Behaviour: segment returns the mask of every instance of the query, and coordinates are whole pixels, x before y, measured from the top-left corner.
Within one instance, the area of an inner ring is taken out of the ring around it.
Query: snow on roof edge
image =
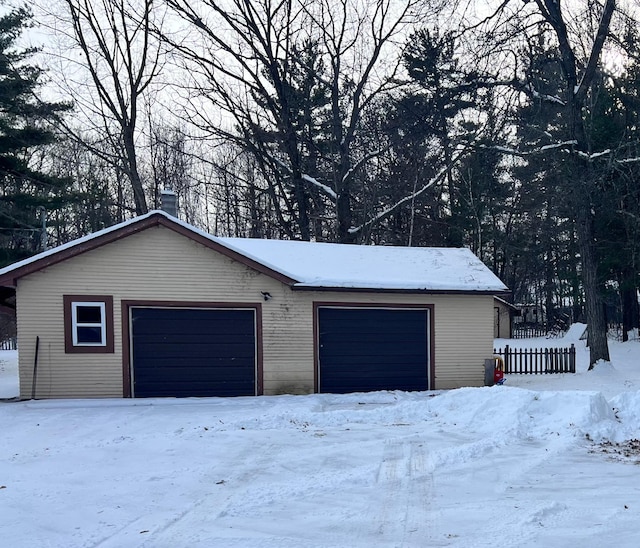
[[[222,238],[215,236],[161,210],[152,210],[145,214],[130,219],[84,236],[17,262],[0,269],[0,277],[30,264],[91,241],[100,237],[141,222],[155,215],[160,215],[191,232],[244,257],[274,272],[282,275],[294,281],[294,287],[302,289],[313,289],[332,288],[346,290],[350,289],[359,290],[369,289],[374,290],[421,291],[456,291],[492,293],[502,293],[509,290],[504,283],[492,273],[495,278],[496,285],[465,285],[460,287],[445,283],[439,284],[426,284],[419,282],[405,282],[352,280],[332,279],[326,277],[318,279],[301,279],[300,275],[294,273],[289,270],[245,249],[239,245],[233,245],[234,240],[243,241],[247,238]],[[465,250],[472,255],[475,260],[481,263],[478,257],[467,248],[442,248]],[[338,244],[323,244],[327,245],[340,245]],[[486,265],[482,265],[490,272]]]
[[[140,215],[73,240],[39,253],[6,266],[0,269],[0,277],[5,275],[13,271],[63,251],[91,241],[95,239],[139,222],[158,214],[181,226],[186,229],[266,267],[272,270],[290,278],[296,280],[294,275],[274,265],[269,264],[263,260],[227,243],[219,238],[161,210],[152,210],[145,214]]]
[[[0,276],[1,276],[42,259],[56,254],[67,249],[71,249],[83,243],[89,242],[96,238],[141,221],[151,216],[159,211],[154,210],[143,215],[135,217],[111,226],[70,241],[16,262],[6,266],[0,269]],[[165,215],[167,213],[159,212]]]

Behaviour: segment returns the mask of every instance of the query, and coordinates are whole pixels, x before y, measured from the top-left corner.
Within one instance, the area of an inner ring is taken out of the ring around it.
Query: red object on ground
[[[502,368],[502,364],[498,363],[497,361],[494,371],[494,383],[498,384],[504,377],[504,372]]]

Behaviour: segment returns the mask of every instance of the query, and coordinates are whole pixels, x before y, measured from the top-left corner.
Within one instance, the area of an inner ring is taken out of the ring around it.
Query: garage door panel
[[[360,367],[355,367],[350,363],[338,364],[341,379],[352,378],[356,377],[369,379],[380,378],[388,378],[391,373],[393,382],[403,378],[416,377],[416,372],[414,367],[404,367],[399,368],[393,363],[378,363],[374,369],[368,365],[363,365]]]
[[[388,333],[380,333],[372,332],[368,334],[353,334],[348,332],[348,328],[345,328],[345,332],[337,333],[328,333],[321,336],[324,342],[334,345],[339,344],[343,344],[348,345],[354,342],[359,343],[376,344],[383,345],[391,343],[397,343],[401,342],[411,345],[416,345],[418,340],[422,339],[423,331],[417,331],[414,333],[409,333],[405,332],[396,334]]]
[[[352,334],[378,332],[402,333],[408,330],[416,332],[420,330],[420,325],[425,326],[425,310],[377,309],[322,308],[320,312],[323,318],[331,322],[331,331],[348,329]]]
[[[245,322],[209,322],[196,319],[190,319],[182,324],[177,324],[172,321],[159,322],[151,316],[141,320],[140,318],[134,323],[134,327],[138,336],[154,336],[160,332],[168,337],[179,338],[183,336],[189,337],[193,334],[192,327],[197,324],[199,332],[210,332],[219,334],[228,337],[240,337],[245,336],[245,330],[253,328],[253,322],[249,323]],[[151,324],[149,320],[153,320]]]
[[[191,360],[199,357],[212,359],[221,358],[233,358],[238,359],[245,358],[249,359],[253,362],[255,353],[252,348],[247,347],[254,342],[249,340],[247,344],[216,345],[198,344],[187,344],[186,346],[178,343],[170,343],[160,342],[156,344],[150,342],[143,344],[137,344],[137,350],[140,355],[147,355],[154,356],[161,355],[166,358],[179,358],[184,356],[186,350]]]
[[[217,382],[221,384],[248,382],[246,372],[241,371],[234,367],[221,368],[214,372],[211,367],[190,368],[189,373],[189,378],[184,380],[175,379],[174,367],[154,367],[153,371],[149,370],[141,370],[138,375],[138,381],[143,382],[145,386],[153,384],[157,385],[170,382],[176,384],[186,385],[195,381],[200,382]],[[220,375],[224,375],[224,382],[219,379]]]
[[[140,371],[149,370],[151,371],[165,369],[174,369],[180,367],[188,373],[188,369],[208,368],[215,372],[225,368],[236,370],[244,370],[253,368],[253,360],[248,358],[229,358],[214,356],[209,357],[205,356],[197,357],[186,356],[164,357],[160,360],[154,357],[148,357],[136,360],[136,365]]]
[[[170,386],[166,384],[155,386],[150,386],[148,394],[141,393],[135,397],[212,397],[206,388],[194,388],[193,383],[189,382],[182,383],[178,382],[174,382]],[[245,392],[249,387],[244,383],[236,383],[230,382],[218,387],[216,397],[230,397],[237,396],[239,392]]]
[[[254,309],[207,309],[132,307],[131,312],[132,336],[133,392],[135,397],[187,397],[256,395],[256,313]]]
[[[415,355],[410,360],[400,361],[391,358],[373,357],[347,356],[340,359],[326,360],[322,362],[324,367],[334,368],[345,373],[350,370],[375,374],[376,370],[380,370],[388,372],[392,372],[394,376],[403,371],[415,371],[417,362],[423,362],[425,356]]]
[[[201,326],[202,330],[214,332],[222,334],[233,335],[245,329],[250,329],[254,324],[253,314],[247,310],[219,310],[213,311],[209,309],[199,310],[177,309],[150,309],[136,309],[136,314],[133,319],[133,324],[138,335],[161,333],[171,334],[176,333],[188,334],[194,324]],[[234,313],[247,313],[246,317],[232,317]],[[220,317],[211,317],[212,312],[219,313]]]
[[[346,339],[333,345],[334,341],[324,342],[322,347],[324,358],[330,358],[334,356],[352,356],[355,360],[361,357],[375,359],[388,354],[390,345],[393,345],[393,355],[394,359],[401,360],[408,356],[423,355],[425,351],[421,348],[415,346],[415,340],[411,341],[407,341],[402,339],[397,340],[377,341],[359,341],[356,339]]]
[[[250,334],[228,334],[222,333],[204,325],[200,325],[197,332],[182,333],[178,332],[169,333],[165,331],[160,331],[153,333],[140,334],[136,332],[137,340],[142,344],[188,345],[211,344],[215,344],[217,341],[203,341],[202,333],[215,333],[220,339],[217,344],[224,345],[232,344],[241,345],[245,345],[254,341],[254,336]]]
[[[318,307],[319,371],[319,391],[341,393],[360,391],[387,390],[427,390],[429,370],[429,311],[425,309],[360,308]]]
[[[409,336],[419,334],[423,332],[424,325],[416,325],[415,323],[400,325],[389,325],[393,318],[383,317],[379,321],[372,325],[350,325],[350,323],[345,323],[342,325],[337,324],[332,324],[332,330],[321,334],[339,339],[347,337],[358,339],[366,338],[369,339],[373,334],[386,339],[392,339],[398,337],[402,337],[409,338]],[[381,326],[387,324],[386,329]]]

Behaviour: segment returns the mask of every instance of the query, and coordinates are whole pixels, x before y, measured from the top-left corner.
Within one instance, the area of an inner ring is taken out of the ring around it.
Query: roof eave
[[[501,298],[501,296],[508,296],[513,292],[509,291],[508,292],[496,293],[495,296],[496,300],[497,300],[509,308],[515,311],[517,311],[521,309],[517,306]]]
[[[333,286],[316,286],[297,284],[291,287],[292,290],[302,291],[337,292],[371,293],[412,294],[461,295],[487,295],[494,296],[498,294],[510,293],[508,289],[499,291],[488,289],[479,290],[469,289],[448,289],[404,288],[377,288],[355,287]]]
[[[184,236],[285,284],[291,286],[299,281],[293,279],[219,243],[197,232],[159,212],[155,212],[148,216],[80,242],[75,245],[71,245],[60,250],[47,253],[43,256],[15,269],[10,270],[0,277],[0,287],[10,287],[15,288],[19,279],[25,276],[52,266],[71,258],[155,226],[164,226]]]

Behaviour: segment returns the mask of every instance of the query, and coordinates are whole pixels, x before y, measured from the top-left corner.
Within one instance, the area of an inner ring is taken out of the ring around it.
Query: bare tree
[[[194,163],[198,160],[191,149],[191,144],[183,128],[169,125],[160,117],[149,112],[147,123],[149,134],[149,142],[150,162],[148,168],[150,172],[148,177],[152,184],[152,202],[154,209],[159,209],[161,205],[161,195],[163,189],[170,189],[176,193],[180,217],[187,222],[193,224],[199,224],[199,217],[203,210],[201,199],[200,185],[193,176]]]
[[[257,168],[255,156],[235,144],[228,144],[216,148],[203,177],[210,176],[205,187],[208,199],[206,203],[211,204],[211,227],[217,235],[259,238],[278,238],[283,236],[282,221],[273,215],[272,195],[268,184],[261,176],[261,170]]]
[[[188,25],[182,36],[164,34],[164,38],[190,64],[196,96],[210,99],[210,106],[227,112],[222,124],[210,123],[210,109],[195,108],[190,118],[203,128],[235,141],[254,154],[272,193],[275,215],[283,221],[283,228],[289,237],[322,238],[316,221],[328,205],[333,212],[333,237],[343,242],[355,241],[359,231],[353,228],[353,203],[354,183],[360,171],[379,154],[378,150],[358,150],[361,116],[376,98],[397,86],[400,52],[399,43],[425,3],[420,0],[355,2],[351,0],[328,1],[295,0],[275,3],[265,0],[232,0],[222,3],[211,0],[166,0],[167,5]],[[195,42],[195,30],[201,40]]]
[[[104,141],[111,144],[107,146],[92,150],[118,167],[128,179],[133,194],[135,213],[142,214],[148,211],[147,199],[140,171],[137,144],[140,113],[145,92],[159,74],[161,52],[151,33],[151,27],[155,14],[154,0],[60,0],[65,13],[48,11],[55,22],[51,24],[53,31],[71,40],[71,49],[59,52],[60,68],[58,73],[64,75],[64,86],[74,99],[77,108],[84,111],[87,124]],[[69,132],[79,138],[76,127],[68,126]],[[104,156],[104,149],[113,151],[112,155]],[[71,52],[80,52],[81,62]]]
[[[353,185],[359,171],[378,156],[384,149],[358,150],[358,135],[362,130],[361,120],[364,112],[380,97],[398,87],[398,75],[401,67],[399,41],[404,39],[419,19],[420,9],[425,3],[411,1],[401,2],[379,1],[364,5],[348,0],[322,0],[308,4],[306,8],[320,32],[329,67],[327,84],[330,90],[332,171],[332,187],[336,193],[337,239],[342,242],[354,242],[360,229],[353,229]]]
[[[255,155],[274,196],[275,215],[283,221],[283,226],[290,237],[310,238],[307,196],[303,174],[300,137],[296,130],[294,118],[297,106],[293,105],[293,74],[295,37],[302,29],[300,13],[296,13],[290,2],[272,3],[266,0],[254,2],[239,0],[222,3],[206,0],[195,2],[184,0],[167,0],[167,5],[188,24],[183,36],[165,33],[163,37],[188,65],[187,71],[195,78],[191,80],[193,108],[189,115],[190,121],[203,130],[221,137],[228,142],[237,142]],[[209,104],[194,103],[204,97]],[[222,121],[212,119],[222,112]]]

